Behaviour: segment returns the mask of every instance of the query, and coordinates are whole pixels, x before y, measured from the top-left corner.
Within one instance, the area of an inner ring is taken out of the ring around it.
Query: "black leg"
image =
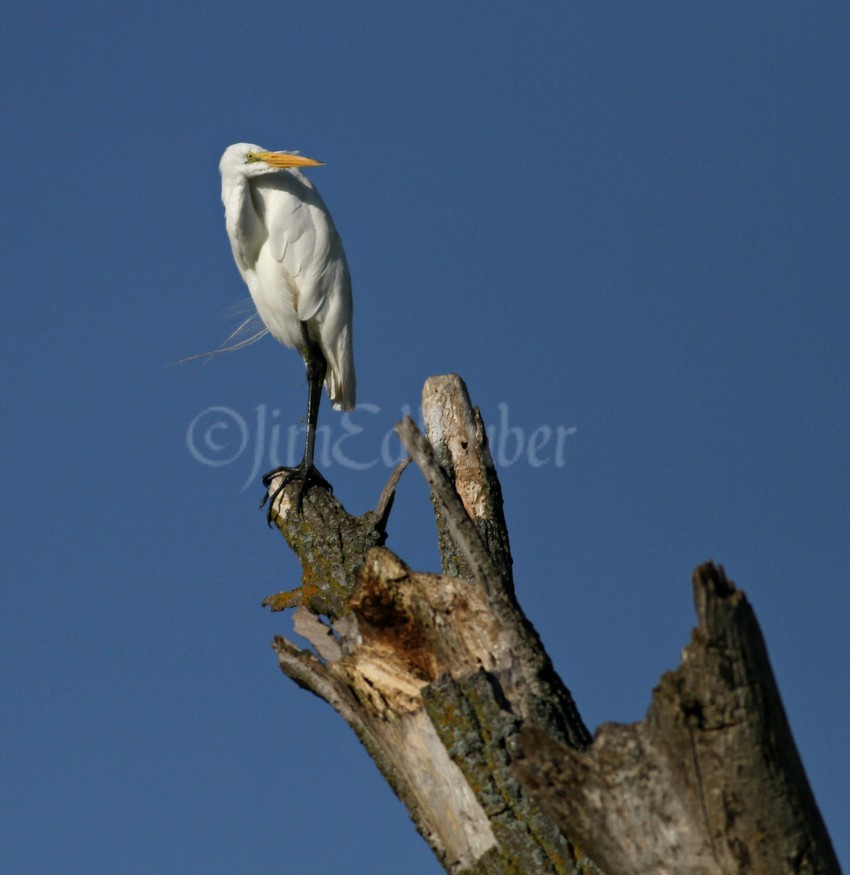
[[[302,322],[301,327],[304,340],[304,356],[307,368],[308,390],[308,405],[305,450],[301,463],[294,467],[279,467],[264,475],[263,483],[267,490],[272,480],[280,474],[284,475],[273,494],[268,492],[261,506],[268,500],[269,504],[267,517],[270,526],[272,522],[272,511],[277,499],[287,485],[294,480],[300,480],[300,485],[297,498],[297,508],[301,513],[304,495],[311,486],[318,485],[330,492],[334,491],[331,486],[315,467],[314,460],[315,443],[321,394],[327,369],[327,362],[320,348],[309,336],[306,324]]]
[[[327,362],[319,346],[308,339],[306,326],[302,322],[302,330],[307,344],[307,352],[308,406],[305,450],[303,464],[309,467],[314,467],[314,451],[321,394],[327,370]]]

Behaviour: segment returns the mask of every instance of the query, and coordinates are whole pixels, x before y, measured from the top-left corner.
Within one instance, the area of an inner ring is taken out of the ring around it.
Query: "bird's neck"
[[[252,197],[250,182],[247,178],[241,176],[229,183],[223,192],[226,224],[236,262],[243,273],[250,269],[250,265],[255,263],[258,251],[265,239],[266,232]]]

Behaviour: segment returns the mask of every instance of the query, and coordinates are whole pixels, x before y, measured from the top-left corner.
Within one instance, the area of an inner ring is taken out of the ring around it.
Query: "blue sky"
[[[2,16],[5,314],[2,702],[0,868],[11,873],[441,872],[352,734],[328,707],[280,676],[269,643],[291,623],[259,608],[264,595],[297,584],[299,567],[260,514],[254,455],[266,466],[305,412],[303,366],[269,338],[237,353],[173,364],[218,346],[249,311],[225,234],[216,165],[227,144],[247,139],[272,149],[299,149],[328,163],[312,172],[343,236],[353,275],[359,408],[347,421],[323,405],[329,458],[322,470],[353,513],[373,507],[398,447],[388,433],[432,373],[459,372],[493,428],[513,546],[518,593],[590,726],[642,718],[661,673],[676,666],[694,621],[689,574],[705,558],[721,561],[756,609],[804,764],[844,865],[850,865],[848,715],[848,225],[848,7],[840,3],[312,3],[46,4],[5,5]],[[420,571],[437,568],[433,526],[422,477],[410,470],[401,485],[387,545]]]

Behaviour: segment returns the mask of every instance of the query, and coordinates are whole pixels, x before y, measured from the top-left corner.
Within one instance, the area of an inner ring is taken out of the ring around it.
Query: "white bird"
[[[296,168],[323,164],[291,152],[271,152],[252,144],[240,143],[227,147],[219,164],[227,230],[235,261],[260,317],[271,334],[283,344],[298,351],[306,363],[309,389],[305,454],[298,467],[274,469],[262,479],[267,488],[276,474],[286,475],[271,499],[269,515],[279,492],[292,480],[301,480],[297,506],[312,484],[332,489],[314,465],[314,449],[321,389],[324,383],[335,408],[349,411],[355,407],[356,381],[353,358],[352,296],[350,276],[343,246],[328,209],[310,180]]]

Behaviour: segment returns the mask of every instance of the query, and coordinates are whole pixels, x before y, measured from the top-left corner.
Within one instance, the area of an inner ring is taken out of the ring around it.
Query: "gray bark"
[[[580,754],[532,727],[521,735],[527,758],[518,767],[522,780],[557,821],[570,829],[608,872],[671,875],[818,873],[839,873],[839,867],[792,737],[755,615],[746,598],[725,576],[723,569],[707,562],[694,571],[693,585],[698,621],[678,669],[663,675],[645,719],[633,725],[607,724],[600,728],[590,749]]]
[[[314,645],[310,652],[279,636],[274,644],[282,672],[329,703],[352,727],[448,873],[834,873],[839,869],[791,738],[755,618],[744,597],[713,565],[698,568],[694,580],[699,622],[680,669],[663,677],[646,720],[632,726],[605,725],[592,739],[537,634],[517,603],[500,489],[480,415],[457,376],[429,378],[422,393],[427,439],[409,419],[397,426],[402,441],[431,486],[443,574],[418,574],[384,546],[386,522],[399,469],[384,490],[375,512],[352,518],[332,495],[313,487],[298,513],[290,487],[280,493],[272,517],[303,564],[302,587],[264,600],[273,611],[295,606],[295,629]]]

